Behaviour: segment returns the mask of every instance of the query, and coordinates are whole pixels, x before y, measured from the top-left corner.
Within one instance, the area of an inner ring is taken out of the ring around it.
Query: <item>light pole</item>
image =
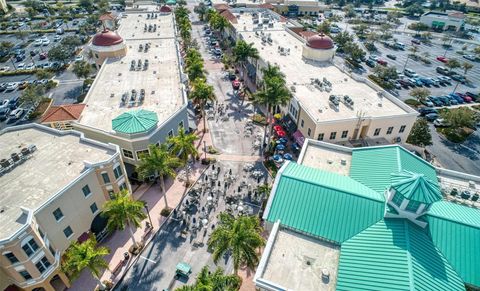
[[[207,152],[206,141],[203,141],[204,147],[204,156],[206,160],[207,157]]]
[[[146,202],[144,202],[144,208],[146,209],[150,224],[150,225],[153,229],[153,226],[151,218],[149,212],[148,206]]]

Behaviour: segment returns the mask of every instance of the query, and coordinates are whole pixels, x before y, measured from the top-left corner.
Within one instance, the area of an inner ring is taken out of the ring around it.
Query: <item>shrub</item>
[[[166,207],[162,209],[160,213],[162,215],[160,216],[168,217],[170,214],[172,210],[171,208],[167,207]]]
[[[267,124],[265,116],[264,116],[260,114],[254,114],[252,118],[252,120],[253,122],[261,125],[265,125]]]
[[[441,133],[450,141],[456,143],[461,143],[465,141],[474,131],[474,130],[465,127],[461,128],[452,128],[448,127],[450,128],[437,128],[437,131]]]
[[[404,102],[408,105],[416,107],[421,105],[421,103],[414,99],[408,99],[404,101]]]
[[[370,74],[372,75],[368,75],[369,80],[370,79],[377,84],[383,88],[387,90],[393,89],[394,87],[394,85],[393,84],[389,82],[384,80],[385,79],[380,78],[377,76]]]

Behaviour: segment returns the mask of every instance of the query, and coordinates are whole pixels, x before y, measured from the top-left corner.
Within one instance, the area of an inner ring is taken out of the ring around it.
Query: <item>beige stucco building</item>
[[[6,0],[0,0],[0,10],[4,10],[2,11],[7,12],[8,10],[7,4]]]
[[[166,11],[168,7],[159,8],[155,5],[141,5],[132,11],[128,10],[118,21],[118,30],[112,31],[104,24],[103,31],[96,35],[89,46],[100,69],[84,101],[85,107],[79,118],[71,123],[74,129],[84,133],[86,137],[107,143],[119,144],[129,175],[133,172],[140,159],[140,155],[147,152],[150,144],[164,143],[168,137],[176,135],[180,126],[188,130],[187,98],[185,88],[187,78],[183,71],[175,21],[173,13]]]
[[[366,78],[349,72],[347,68],[334,64],[335,48],[334,41],[327,36],[303,30],[271,10],[254,8],[237,8],[229,10],[234,16],[231,21],[233,29],[230,33],[230,37],[252,43],[259,53],[259,60],[251,60],[246,66],[246,84],[253,91],[262,81],[262,69],[271,64],[279,67],[285,77],[287,85],[292,93],[293,97],[287,106],[277,108],[275,113],[279,112],[294,125],[293,136],[301,147],[305,138],[314,139],[351,146],[359,146],[400,142],[406,139],[417,117],[417,112]]]
[[[106,233],[105,228],[106,221],[100,214],[104,203],[111,198],[113,194],[124,188],[131,191],[118,146],[102,143],[85,138],[82,133],[71,131],[60,131],[38,124],[31,124],[6,128],[0,132],[0,188],[2,192],[0,199],[0,290],[63,290],[61,286],[69,286],[69,281],[60,270],[61,255],[73,241],[84,241],[91,233],[101,240]]]

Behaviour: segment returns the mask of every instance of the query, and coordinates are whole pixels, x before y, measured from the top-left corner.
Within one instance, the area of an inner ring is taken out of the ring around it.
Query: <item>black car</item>
[[[10,112],[10,108],[6,107],[0,107],[0,121],[3,121],[7,119],[8,115]]]
[[[369,59],[370,60],[368,60],[365,62],[367,66],[372,67],[370,68],[374,68],[376,65],[377,64],[373,61]]]
[[[423,107],[418,110],[421,116],[424,116],[428,114],[437,113],[438,115],[438,111],[437,110],[433,108],[429,108]]]
[[[462,83],[462,84],[466,82],[466,78],[465,77],[458,74],[453,74],[449,77],[454,80]]]
[[[386,57],[392,59],[392,60],[396,60],[397,57],[396,56],[391,54],[387,54]]]
[[[32,56],[32,57],[36,55],[38,53],[34,50],[33,50],[29,52],[30,56]]]
[[[439,118],[439,115],[436,113],[432,113],[425,115],[425,119],[428,121],[432,122]]]

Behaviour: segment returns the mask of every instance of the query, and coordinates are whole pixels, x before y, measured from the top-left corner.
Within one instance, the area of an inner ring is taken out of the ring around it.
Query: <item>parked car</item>
[[[42,46],[46,46],[50,44],[50,40],[46,37],[44,37],[40,40],[42,41]]]
[[[21,63],[17,65],[17,70],[24,70],[26,66],[25,63]]]
[[[23,81],[19,83],[18,89],[21,90],[25,89],[28,85],[28,81]]]
[[[447,63],[448,61],[448,59],[446,57],[442,56],[437,56],[437,57],[436,59],[441,62],[443,63]]]
[[[430,96],[429,99],[434,105],[435,106],[437,107],[444,106],[444,104],[441,100],[434,96]]]
[[[449,70],[448,69],[444,67],[439,66],[437,67],[436,68],[436,72],[443,75],[447,75],[449,74]]]
[[[437,78],[429,78],[433,85],[437,87],[441,86],[440,85],[440,80]]]
[[[425,116],[425,115],[433,113],[437,113],[438,115],[438,111],[436,109],[432,108],[423,107],[418,110],[421,116]]]
[[[458,74],[452,74],[451,77],[452,80],[457,81],[463,84],[464,83],[466,82],[466,78],[465,77]]]
[[[424,85],[423,80],[422,82],[422,78],[418,77],[412,79],[414,80],[416,86],[420,87]]]
[[[8,107],[9,100],[8,99],[4,99],[0,104],[0,108],[3,108]]]
[[[7,92],[13,91],[17,89],[18,87],[18,83],[16,82],[11,82],[7,84],[6,89]]]
[[[0,86],[0,92],[2,92],[6,90],[7,83],[1,83]]]
[[[425,119],[428,121],[432,122],[439,118],[439,115],[436,113],[432,113],[425,115]]]
[[[7,107],[0,107],[0,121],[3,121],[7,119],[9,112],[10,114],[10,109]]]
[[[464,58],[471,61],[476,61],[476,56],[474,55],[463,55],[463,59]]]
[[[22,108],[18,108],[10,112],[9,117],[12,120],[16,120],[18,119],[23,115],[24,111]]]
[[[75,62],[79,62],[84,60],[84,59],[83,55],[77,55],[75,58]]]
[[[366,64],[366,65],[372,68],[374,68],[376,65],[377,64],[373,61],[369,59],[365,62]]]
[[[457,104],[462,104],[466,102],[459,96],[455,94],[451,93],[446,96],[449,96],[449,98],[453,98],[459,103]]]
[[[411,40],[412,44],[420,45],[421,44],[420,40],[416,39],[413,39]]]
[[[61,38],[59,35],[55,35],[53,40],[55,41],[53,42],[56,42],[62,39]]]
[[[415,71],[412,70],[407,68],[404,70],[404,74],[409,77],[414,77],[418,76]]]
[[[16,108],[19,104],[20,100],[20,96],[16,96],[12,98],[11,98],[8,103],[8,107],[12,110]]]
[[[420,103],[428,107],[432,107],[434,106],[433,102],[428,99],[423,99],[419,102],[422,102]]]
[[[38,39],[36,40],[35,40],[33,44],[35,45],[33,46],[41,46],[43,44],[43,40],[42,39]]]
[[[446,120],[442,118],[439,118],[433,121],[433,125],[436,127],[449,127],[450,125]]]
[[[465,94],[460,93],[458,92],[456,92],[452,94],[456,94],[454,95],[458,96],[464,100],[464,102],[469,103],[470,103],[474,100],[473,99]]]
[[[439,83],[443,84],[447,85],[445,84],[451,85],[451,78],[446,76],[438,76],[437,79],[441,82]]]
[[[407,79],[400,79],[396,81],[402,86],[405,87],[409,87],[411,85],[410,82],[409,83]]]
[[[391,54],[387,54],[386,57],[392,59],[392,60],[396,60],[397,57],[396,56]]]
[[[377,63],[381,64],[379,65],[387,66],[388,62],[387,64],[387,61],[384,60],[379,58],[377,61]]]
[[[419,78],[423,84],[424,85],[428,87],[432,86],[434,84],[430,79],[430,78],[421,77]]]
[[[470,97],[475,101],[479,101],[480,95],[480,94],[477,93],[477,94],[467,91],[466,93],[465,91],[465,95],[466,95]]]
[[[10,67],[8,66],[4,66],[0,68],[0,72],[5,72],[10,70]]]
[[[444,96],[437,96],[438,99],[442,101],[445,106],[449,106],[452,105],[450,99],[448,97]]]
[[[30,56],[34,57],[32,56],[35,56],[38,52],[36,50],[32,50],[29,52]]]
[[[43,52],[39,54],[39,59],[42,60],[46,59],[48,55],[46,52]]]
[[[21,62],[22,61],[26,58],[25,54],[17,54],[15,58],[17,62]]]
[[[368,59],[373,61],[376,62],[378,61],[379,57],[374,55],[370,55]]]
[[[442,97],[448,98],[452,106],[453,105],[458,105],[459,103],[456,98],[453,97],[448,95],[446,95]]]

